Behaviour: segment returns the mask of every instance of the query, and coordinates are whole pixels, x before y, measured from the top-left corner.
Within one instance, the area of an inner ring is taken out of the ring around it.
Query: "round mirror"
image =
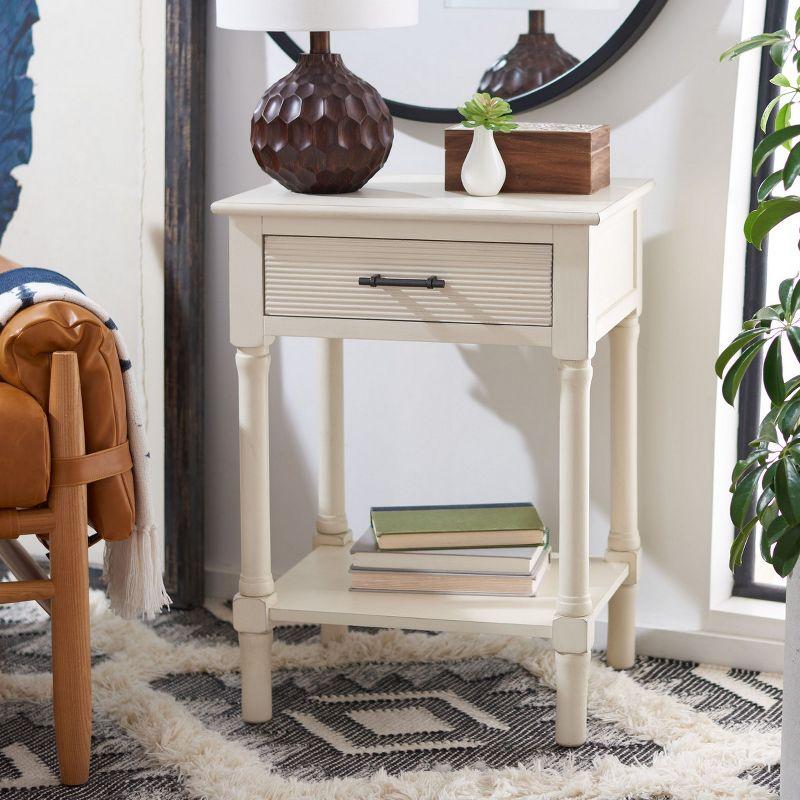
[[[509,100],[515,112],[528,110],[555,100],[591,81],[621,57],[637,41],[665,4],[667,0],[420,0],[420,22],[412,28],[332,33],[332,51],[341,53],[348,68],[380,89],[394,117],[427,122],[452,123],[462,120],[456,109],[475,91],[486,91]],[[284,33],[269,33],[273,40],[295,61],[304,50],[291,35]]]

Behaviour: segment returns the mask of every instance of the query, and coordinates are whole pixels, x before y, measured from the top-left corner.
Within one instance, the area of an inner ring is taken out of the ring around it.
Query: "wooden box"
[[[508,133],[495,133],[495,140],[506,165],[507,177],[501,192],[555,193],[562,194],[590,194],[610,184],[610,128],[605,125],[538,123],[520,123],[518,128]],[[472,141],[473,131],[458,125],[445,130],[445,189],[451,191],[463,191],[460,175],[462,165]]]

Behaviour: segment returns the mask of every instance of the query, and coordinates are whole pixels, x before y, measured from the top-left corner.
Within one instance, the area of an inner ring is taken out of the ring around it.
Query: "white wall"
[[[657,188],[645,203],[645,293],[640,350],[641,530],[645,552],[639,623],[645,627],[688,630],[703,629],[708,605],[714,442],[717,385],[712,366],[719,347],[720,303],[737,69],[718,63],[718,54],[741,35],[743,0],[670,0],[649,31],[614,67],[582,90],[541,110],[525,115],[525,119],[609,123],[612,127],[612,171],[616,176],[656,178]],[[370,504],[534,499],[546,520],[556,524],[556,443],[557,395],[555,366],[548,352],[510,348],[350,342],[346,343],[347,507],[354,532],[364,530]],[[271,380],[273,566],[278,575],[309,550],[315,511],[316,402],[313,341],[285,339],[275,347]],[[208,227],[207,516],[207,562],[212,588],[231,587],[220,575],[237,571],[238,552],[236,377],[232,348],[227,344],[226,221],[214,218]],[[259,35],[215,30],[210,19],[208,201],[252,187],[265,179],[253,161],[248,146],[249,113],[264,87],[291,68],[287,57]],[[602,552],[608,525],[608,347],[601,342],[596,359],[592,399],[592,546]],[[397,120],[394,146],[387,172],[442,172],[441,127]]]
[[[14,170],[22,188],[19,207],[2,240],[2,255],[27,265],[49,267],[65,273],[112,314],[126,338],[145,399],[145,408],[154,474],[155,501],[160,520],[163,516],[163,404],[163,273],[165,0],[114,0],[110,2],[38,0],[40,19],[33,27],[34,52],[28,71],[34,83],[35,105],[32,117],[33,148],[30,163]],[[102,547],[90,549],[91,561],[102,564]]]

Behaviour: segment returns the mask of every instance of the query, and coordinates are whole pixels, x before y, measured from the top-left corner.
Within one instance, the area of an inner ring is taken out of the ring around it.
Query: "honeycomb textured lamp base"
[[[535,32],[520,35],[517,44],[486,71],[481,80],[478,90],[507,99],[532,91],[555,79],[579,63],[577,59],[562,48],[552,34]]]
[[[339,54],[312,53],[302,55],[295,69],[267,90],[255,110],[251,127],[251,144],[256,160],[265,172],[289,190],[300,193],[322,194],[355,192],[383,167],[391,149],[393,138],[393,122],[390,112],[376,89],[346,68]]]

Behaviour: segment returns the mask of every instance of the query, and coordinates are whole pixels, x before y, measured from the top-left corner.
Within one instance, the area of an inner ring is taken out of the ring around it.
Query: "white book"
[[[451,573],[466,573],[531,576],[549,548],[542,546],[440,549],[388,551],[378,549],[371,526],[351,547],[351,564],[354,568]]]

